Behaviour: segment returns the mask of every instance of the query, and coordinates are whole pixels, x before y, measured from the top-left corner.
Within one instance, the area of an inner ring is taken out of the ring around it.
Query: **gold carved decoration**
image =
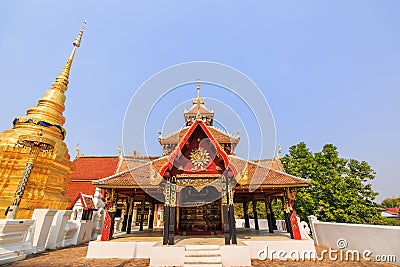
[[[202,178],[204,179],[200,178],[194,179],[187,178],[185,179],[178,179],[177,181],[177,185],[185,187],[186,186],[200,187],[205,186],[211,183],[213,180]]]
[[[204,178],[205,174],[191,173],[186,173],[184,174],[177,174],[176,177],[179,178]],[[216,174],[218,173],[214,174],[206,174],[207,178],[219,178],[220,176],[220,174]]]
[[[248,172],[248,164],[246,161],[246,164],[244,168],[241,172],[236,175],[236,179],[238,183],[238,184],[243,185],[247,185],[249,183]]]
[[[157,185],[161,183],[163,179],[163,178],[159,173],[153,166],[154,165],[150,164],[150,184],[153,185]]]
[[[191,161],[194,166],[192,169],[194,171],[198,169],[199,169],[202,171],[206,170],[204,166],[206,166],[208,163],[210,159],[210,156],[208,152],[203,148],[199,147],[192,150],[190,156]]]
[[[177,185],[176,191],[179,192],[184,188],[189,186],[193,187],[197,190],[196,191],[200,192],[204,187],[211,186],[215,187],[218,191],[221,191],[220,179],[199,178],[181,178],[176,180],[176,187]]]

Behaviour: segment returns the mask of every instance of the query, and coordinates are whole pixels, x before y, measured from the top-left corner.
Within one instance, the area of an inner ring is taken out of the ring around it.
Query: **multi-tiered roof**
[[[248,189],[252,186],[256,186],[261,189],[281,187],[299,187],[308,186],[309,182],[308,180],[296,177],[285,173],[281,163],[279,157],[272,159],[253,161],[246,160],[235,155],[235,148],[240,140],[239,136],[230,134],[213,126],[214,112],[205,106],[204,101],[200,96],[200,82],[197,85],[197,97],[193,99],[193,105],[189,110],[185,110],[184,115],[186,126],[171,134],[164,136],[160,133],[158,141],[162,145],[163,151],[163,156],[159,158],[140,163],[130,164],[131,158],[124,158],[126,169],[113,175],[94,182],[95,185],[102,188],[136,188],[150,186],[148,187],[156,186],[163,182],[163,178],[178,174],[179,175],[185,173],[190,176],[196,177],[217,175],[226,171],[230,171],[234,172],[237,183],[237,187],[243,189]],[[201,170],[196,168],[190,160],[190,152],[197,147],[202,146],[202,140],[208,140],[209,153],[215,156],[214,162],[210,163]]]

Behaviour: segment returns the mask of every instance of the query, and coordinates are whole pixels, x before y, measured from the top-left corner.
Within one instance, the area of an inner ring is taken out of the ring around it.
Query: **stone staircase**
[[[185,245],[185,257],[184,266],[191,267],[222,267],[222,263],[219,245]]]

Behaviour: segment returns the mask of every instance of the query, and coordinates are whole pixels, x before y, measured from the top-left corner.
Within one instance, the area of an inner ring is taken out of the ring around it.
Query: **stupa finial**
[[[278,149],[276,153],[276,157],[274,158],[279,159],[281,158],[282,147],[279,143]]]
[[[65,119],[62,113],[65,109],[64,103],[66,98],[65,93],[68,87],[70,70],[76,49],[80,46],[81,40],[86,23],[85,20],[81,29],[73,44],[73,49],[66,63],[60,73],[52,84],[51,89],[47,90],[45,94],[38,102],[37,106],[28,109],[26,116],[18,117],[14,123],[19,122],[19,123],[32,122],[42,125],[54,126],[60,129],[63,139],[65,136],[65,131],[63,127]]]
[[[199,101],[200,97],[200,78],[198,78],[196,87],[197,89],[197,98]]]
[[[197,106],[197,112],[196,119],[200,119],[201,118],[200,109],[201,100],[200,95],[200,78],[198,78],[197,85],[196,84],[197,92],[196,102]]]
[[[84,31],[84,29],[86,25],[86,20],[84,20],[82,27],[76,39],[74,40],[73,45],[77,47],[81,47],[80,46],[81,39]]]
[[[81,40],[86,24],[86,20],[85,20],[79,33],[75,40],[74,39],[73,46],[74,46],[70,56],[60,74],[56,77],[56,81],[52,83],[52,88],[56,89],[57,88],[65,92],[67,90],[67,86],[69,82],[69,76],[70,70],[74,57],[77,47],[80,47]]]

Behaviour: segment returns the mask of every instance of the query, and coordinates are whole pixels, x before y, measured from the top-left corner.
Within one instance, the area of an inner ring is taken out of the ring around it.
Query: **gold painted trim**
[[[176,178],[201,178],[208,179],[219,178],[221,174],[178,174],[177,173]]]

